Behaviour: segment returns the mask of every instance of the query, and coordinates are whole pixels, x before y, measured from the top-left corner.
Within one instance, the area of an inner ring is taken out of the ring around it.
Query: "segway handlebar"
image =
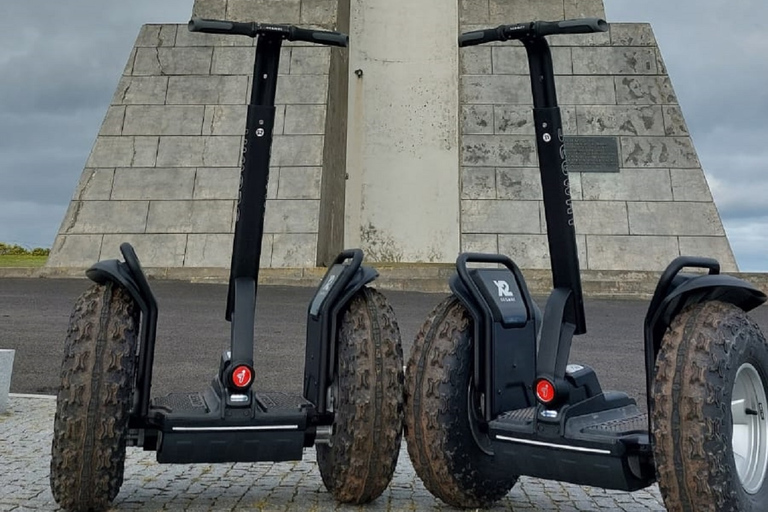
[[[464,33],[459,36],[459,46],[462,47],[484,44],[489,42],[502,41],[507,40],[502,36],[501,32],[504,26],[500,26],[495,28],[475,31]]]
[[[501,25],[495,28],[470,32],[463,34],[459,37],[459,46],[463,47],[482,44],[497,41],[517,40],[564,34],[580,34],[602,32],[608,31],[608,24],[605,20],[597,18],[583,18],[551,22],[543,21],[536,21],[528,23],[522,23],[511,25]]]
[[[192,18],[187,25],[190,32],[195,32],[230,35],[241,35],[251,37],[268,34],[279,35],[289,41],[300,41],[332,46],[346,47],[348,43],[348,36],[342,33],[327,31],[304,29],[290,25],[249,22],[237,22],[196,18]]]
[[[325,45],[343,47],[347,47],[349,39],[348,35],[337,32],[311,30],[292,26],[290,27],[291,33],[287,39],[290,41],[302,41]]]

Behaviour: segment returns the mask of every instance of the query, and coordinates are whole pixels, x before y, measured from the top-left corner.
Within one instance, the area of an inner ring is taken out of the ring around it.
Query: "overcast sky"
[[[47,248],[51,246],[141,25],[160,22],[186,23],[191,13],[193,0],[5,0],[0,18],[0,241]],[[606,0],[607,21],[644,21],[652,24],[741,271],[768,271],[768,68],[767,1],[759,0]]]

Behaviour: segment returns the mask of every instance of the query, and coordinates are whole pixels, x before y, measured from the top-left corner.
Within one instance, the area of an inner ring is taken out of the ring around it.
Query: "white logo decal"
[[[510,287],[509,283],[503,280],[495,280],[493,281],[496,286],[498,290],[498,295],[501,302],[515,302],[516,300],[514,293],[510,291]]]
[[[237,372],[235,376],[235,380],[237,385],[242,386],[246,384],[249,379],[249,371],[245,368],[243,368],[243,369]]]
[[[331,288],[337,277],[336,275],[332,274],[331,274],[328,279],[327,283],[323,286],[323,291],[325,292],[329,292]]]

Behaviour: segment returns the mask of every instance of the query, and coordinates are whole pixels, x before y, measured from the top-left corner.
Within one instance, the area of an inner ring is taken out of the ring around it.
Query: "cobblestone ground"
[[[365,507],[350,507],[336,504],[322,485],[313,449],[306,450],[304,461],[289,463],[229,464],[213,465],[158,465],[154,459],[154,453],[132,448],[128,450],[124,484],[114,503],[114,510],[226,511],[239,510],[320,512],[362,510],[371,512],[386,511],[439,511],[456,510],[443,504],[429,493],[415,474],[404,447],[401,452],[395,476],[390,486],[380,498]],[[0,511],[58,510],[49,488],[50,449],[55,401],[49,398],[35,398],[12,395],[8,412],[0,416]],[[613,491],[522,477],[513,490],[491,510],[496,511],[584,511],[603,510],[632,512],[665,510],[657,487],[632,493]]]

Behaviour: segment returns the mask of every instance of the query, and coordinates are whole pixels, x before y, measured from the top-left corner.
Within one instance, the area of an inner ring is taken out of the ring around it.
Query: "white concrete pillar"
[[[436,262],[453,262],[459,250],[459,198],[458,9],[457,0],[351,0],[349,117],[345,233],[345,247],[362,247],[372,261]]]
[[[13,363],[15,354],[15,350],[5,349],[0,349],[0,413],[4,413],[7,409],[9,401],[9,395]]]

